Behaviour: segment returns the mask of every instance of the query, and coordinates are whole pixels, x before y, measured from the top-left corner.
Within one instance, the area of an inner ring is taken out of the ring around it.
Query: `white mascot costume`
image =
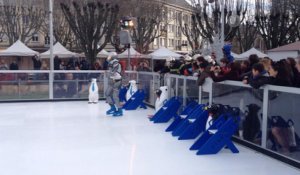
[[[162,108],[163,106],[167,101],[168,99],[168,87],[166,86],[162,86],[164,87],[160,87],[159,90],[156,91],[157,97],[155,104],[155,110],[156,112],[160,110],[161,106]]]
[[[127,90],[126,97],[126,101],[127,101],[136,93],[138,89],[137,84],[135,80],[131,80],[130,82],[129,80],[129,89]]]
[[[93,78],[91,84],[89,88],[89,103],[98,103],[99,96],[98,92],[97,79]]]

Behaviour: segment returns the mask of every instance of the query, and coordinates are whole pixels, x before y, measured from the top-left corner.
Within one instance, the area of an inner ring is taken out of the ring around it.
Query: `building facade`
[[[187,23],[190,27],[191,26],[191,22],[192,8],[189,3],[188,3],[184,0],[166,0],[165,5],[165,9],[167,13],[167,20],[168,18],[167,25],[167,31],[164,31],[164,34],[163,34],[152,43],[151,48],[150,50],[154,50],[160,47],[165,47],[169,49],[174,51],[186,53],[192,50],[191,46],[189,46],[187,39],[187,37],[183,35],[181,28],[181,24]],[[159,31],[162,32],[162,30]]]

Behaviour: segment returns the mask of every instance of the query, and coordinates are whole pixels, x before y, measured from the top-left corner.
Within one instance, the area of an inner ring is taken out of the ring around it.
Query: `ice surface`
[[[154,110],[145,110],[141,109],[136,111],[124,112],[125,116],[120,118],[113,118],[104,115],[109,106],[103,102],[95,105],[84,102],[44,102],[40,103],[14,103],[0,104],[0,175],[7,175],[200,175],[270,175],[280,175],[284,174],[299,175],[300,171],[277,161],[239,146],[241,154],[232,154],[226,149],[219,154],[210,156],[196,156],[196,152],[188,151],[194,141],[179,141],[164,131],[168,124],[152,124],[147,118],[148,114],[153,114]]]

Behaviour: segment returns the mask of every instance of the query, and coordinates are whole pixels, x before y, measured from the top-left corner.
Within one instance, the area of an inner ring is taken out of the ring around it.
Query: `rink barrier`
[[[188,96],[186,90],[188,86],[187,81],[190,81],[196,83],[197,77],[190,77],[167,74],[163,75],[149,72],[144,72],[126,71],[126,79],[135,78],[138,82],[143,80],[143,76],[147,76],[151,77],[147,84],[149,91],[145,93],[150,97],[144,101],[148,106],[154,106],[155,93],[149,90],[157,90],[159,86],[166,85],[174,90],[169,89],[169,97],[175,96],[182,93],[183,99],[183,103],[186,104]],[[12,86],[17,88],[17,90],[13,92],[14,98],[7,98],[7,94],[0,88],[2,95],[0,93],[0,102],[29,102],[68,101],[88,100],[86,93],[84,96],[68,98],[50,98],[51,93],[48,89],[48,95],[42,98],[24,97],[21,94],[27,91],[20,87],[26,85],[31,86],[30,83],[53,84],[56,80],[52,82],[48,80],[5,80],[1,79],[1,75],[16,74],[26,74],[31,76],[34,74],[50,74],[49,70],[41,71],[26,70],[10,71],[6,71],[0,70],[0,87],[5,86],[9,83],[8,89]],[[277,86],[270,85],[266,85],[259,89],[263,91],[262,102],[262,121],[261,125],[262,135],[262,141],[260,146],[242,139],[243,138],[238,138],[237,140],[260,150],[266,151],[272,155],[277,155],[274,157],[280,157],[290,164],[292,162],[300,168],[299,161],[290,157],[287,157],[279,153],[266,149],[267,143],[268,124],[269,102],[270,92],[287,93],[289,94],[300,95],[300,89],[298,88]],[[213,94],[214,92],[213,85],[221,85],[244,88],[251,88],[251,87],[240,82],[234,81],[227,81],[215,83],[208,79],[207,79],[203,86],[199,86],[197,97],[193,97],[197,99],[199,104],[206,103],[212,103],[214,98]],[[103,89],[99,89],[100,93],[100,99],[104,99],[104,93],[108,85],[107,76],[105,71],[87,71],[79,70],[81,71],[50,71],[55,74],[77,73],[78,74],[100,74],[101,76],[99,80],[103,85]],[[89,83],[89,80],[73,80],[77,85],[81,83]],[[183,84],[178,83],[183,80]],[[127,79],[123,82],[126,83]],[[2,96],[4,92],[5,96]]]

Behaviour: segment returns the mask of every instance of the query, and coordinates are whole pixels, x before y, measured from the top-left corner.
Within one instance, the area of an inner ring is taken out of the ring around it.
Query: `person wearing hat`
[[[170,63],[170,68],[169,66],[170,72],[170,74],[177,74],[177,75],[181,72],[179,71],[180,69],[181,63],[179,61],[172,57]]]
[[[107,103],[110,105],[110,109],[105,113],[108,115],[112,115],[116,117],[121,116],[123,116],[123,113],[119,98],[119,93],[122,83],[122,73],[121,75],[122,69],[121,65],[119,62],[117,55],[112,55],[107,58],[109,70],[108,71],[108,87],[105,93]]]
[[[191,57],[188,55],[187,54],[184,58],[184,60],[185,64],[181,67],[180,72],[181,75],[190,76],[194,75],[193,74],[193,70],[192,63],[193,60],[192,57]]]

